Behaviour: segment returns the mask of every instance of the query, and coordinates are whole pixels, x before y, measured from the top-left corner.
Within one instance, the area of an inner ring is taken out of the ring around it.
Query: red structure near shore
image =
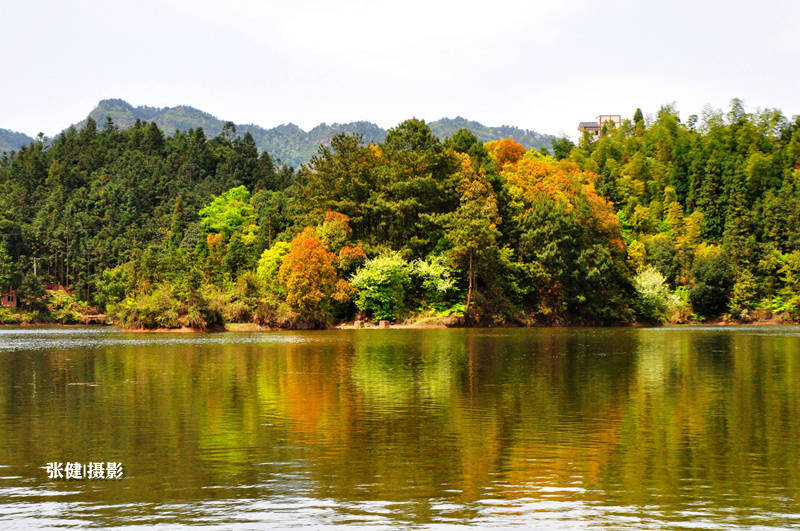
[[[8,307],[15,308],[17,305],[17,298],[14,290],[13,289],[8,292],[0,295],[0,305],[4,307]]]

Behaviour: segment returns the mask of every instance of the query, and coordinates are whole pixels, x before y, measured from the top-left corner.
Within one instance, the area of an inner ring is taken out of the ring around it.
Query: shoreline
[[[412,323],[394,323],[387,326],[380,326],[372,322],[364,322],[362,326],[356,326],[352,320],[323,328],[315,329],[287,328],[264,326],[253,323],[226,323],[222,328],[204,329],[188,327],[146,329],[148,328],[126,328],[110,323],[100,324],[43,322],[25,323],[1,323],[0,329],[39,327],[68,328],[118,328],[121,332],[141,334],[149,333],[168,334],[217,333],[234,333],[288,331],[332,330],[377,330],[400,329],[438,329],[455,328],[498,329],[537,328],[662,328],[666,327],[675,328],[701,326],[721,328],[739,326],[767,326],[772,327],[800,325],[799,321],[784,321],[776,319],[753,321],[725,321],[717,319],[703,322],[650,324],[642,323],[623,323],[602,325],[582,323],[491,326],[450,324],[439,321],[427,321]]]

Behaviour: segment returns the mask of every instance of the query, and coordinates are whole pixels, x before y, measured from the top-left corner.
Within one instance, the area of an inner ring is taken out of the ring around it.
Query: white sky
[[[630,117],[637,106],[650,115],[665,103],[675,102],[684,119],[707,104],[726,109],[732,97],[742,97],[748,109],[776,106],[788,116],[800,113],[800,1],[603,1],[561,0],[508,2],[412,0],[378,1],[247,0],[23,1],[0,0],[0,126],[34,135],[40,131],[50,136],[84,117],[103,98],[122,98],[135,105],[168,106],[187,104],[238,123],[252,123],[268,127],[292,121],[307,130],[320,122],[373,121],[386,128],[412,116],[429,120],[460,115],[490,125],[509,124],[553,134],[574,134],[579,120],[589,120],[601,113],[619,113]]]

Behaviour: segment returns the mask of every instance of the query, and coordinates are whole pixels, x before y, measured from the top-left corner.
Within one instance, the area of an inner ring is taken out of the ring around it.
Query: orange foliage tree
[[[352,289],[349,283],[339,277],[334,266],[337,255],[326,250],[313,227],[308,227],[291,241],[289,253],[284,258],[279,270],[279,279],[287,288],[287,302],[301,318],[317,325],[326,325],[333,315],[334,302],[345,302],[349,298]]]
[[[488,151],[495,159],[499,167],[502,168],[509,164],[515,164],[526,152],[525,147],[511,138],[506,138],[489,142],[486,146]]]

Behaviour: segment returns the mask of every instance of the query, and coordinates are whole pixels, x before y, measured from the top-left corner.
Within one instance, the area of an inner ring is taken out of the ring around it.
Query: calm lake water
[[[487,526],[662,528],[741,526],[786,527],[800,525],[800,327],[742,328],[431,330],[357,330],[194,335],[128,334],[109,329],[0,329],[0,528],[10,527],[191,525],[230,528],[348,525],[441,527],[456,524]],[[122,481],[48,480],[46,462],[117,461],[125,467]]]

